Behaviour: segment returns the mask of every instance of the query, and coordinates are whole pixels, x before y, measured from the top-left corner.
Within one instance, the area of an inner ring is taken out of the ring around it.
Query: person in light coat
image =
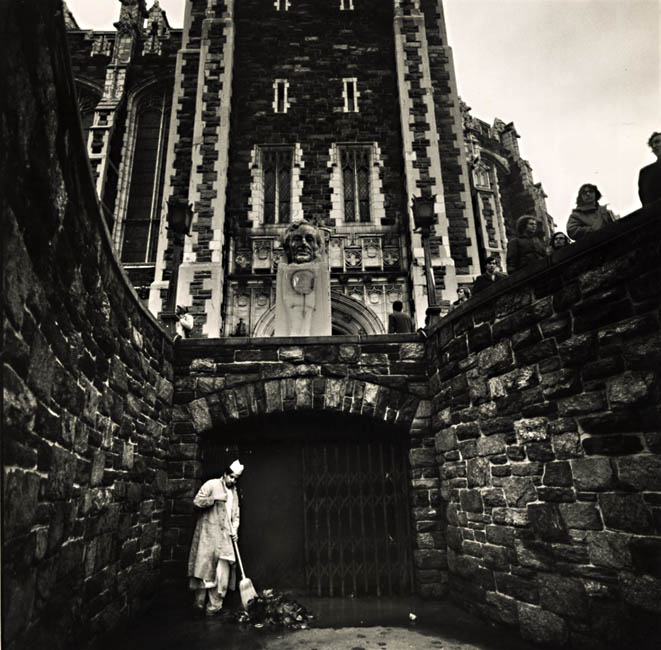
[[[222,609],[223,601],[228,589],[235,589],[235,556],[234,545],[237,541],[240,514],[236,482],[243,472],[244,466],[236,459],[224,472],[221,478],[209,480],[202,485],[193,501],[195,507],[200,510],[190,550],[188,565],[189,588],[194,591],[194,607],[210,616],[216,614]]]
[[[600,205],[598,202],[602,195],[596,185],[588,184],[581,185],[577,198],[576,207],[571,214],[567,223],[567,233],[573,240],[577,241],[592,233],[593,233],[616,221],[616,215],[604,205]]]

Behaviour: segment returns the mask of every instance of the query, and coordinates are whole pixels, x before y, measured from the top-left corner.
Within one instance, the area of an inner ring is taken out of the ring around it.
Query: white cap
[[[240,476],[242,473],[244,469],[244,465],[241,464],[237,458],[229,467],[230,469],[235,475]]]

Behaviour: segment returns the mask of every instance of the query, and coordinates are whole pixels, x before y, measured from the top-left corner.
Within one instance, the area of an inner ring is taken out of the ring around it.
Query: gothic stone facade
[[[323,4],[309,0],[192,0],[186,4],[183,30],[172,29],[157,1],[148,11],[144,0],[123,0],[115,32],[86,32],[68,15],[69,41],[89,156],[112,237],[130,279],[155,316],[165,311],[176,251],[166,225],[167,200],[172,196],[193,204],[194,218],[176,279],[176,302],[192,308],[196,337],[231,336],[242,318],[251,336],[270,336],[273,332],[275,271],[282,252],[280,237],[288,222],[305,218],[325,228],[332,279],[332,317],[334,334],[378,334],[386,332],[387,316],[397,299],[421,326],[427,305],[423,242],[413,223],[412,198],[435,196],[436,225],[429,242],[438,300],[446,312],[460,285],[471,285],[489,255],[503,255],[517,216],[536,213],[547,233],[552,229],[541,186],[533,182],[529,164],[519,156],[514,126],[498,120],[491,126],[472,117],[458,95],[441,0],[337,0]]]

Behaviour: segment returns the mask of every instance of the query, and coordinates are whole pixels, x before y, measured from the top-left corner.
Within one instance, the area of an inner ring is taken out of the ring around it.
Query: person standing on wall
[[[580,187],[576,202],[576,207],[571,214],[567,223],[567,235],[576,241],[615,222],[617,218],[607,207],[599,204],[598,202],[602,195],[596,185],[587,183]]]
[[[654,132],[648,140],[648,144],[652,150],[657,159],[654,163],[642,168],[639,173],[638,186],[639,197],[643,206],[647,205],[661,199],[661,132]]]
[[[237,542],[240,517],[239,505],[236,484],[244,469],[240,461],[236,460],[223,471],[223,477],[206,481],[200,488],[193,501],[195,507],[201,511],[197,521],[190,551],[188,565],[189,587],[194,593],[194,607],[201,612],[206,609],[206,616],[213,616],[221,610],[227,590],[235,588],[235,555],[233,542]]]
[[[403,303],[398,300],[393,302],[392,311],[389,315],[388,320],[388,333],[409,333],[414,331],[413,321],[408,315],[403,312]]]
[[[553,233],[549,241],[549,254],[568,246],[572,243],[567,236],[562,231],[558,231]]]
[[[476,294],[492,285],[495,282],[508,276],[498,270],[500,262],[499,256],[491,256],[486,259],[485,273],[477,277],[474,284],[473,289],[474,294]]]
[[[533,215],[523,215],[517,219],[516,226],[517,237],[511,239],[508,243],[506,259],[508,275],[513,273],[538,260],[546,257],[546,247],[542,240],[538,235],[538,221]]]
[[[179,340],[183,338],[188,338],[194,326],[194,318],[189,312],[188,307],[179,305],[176,308],[175,312],[177,320],[175,327],[176,334],[174,338],[175,341]]]

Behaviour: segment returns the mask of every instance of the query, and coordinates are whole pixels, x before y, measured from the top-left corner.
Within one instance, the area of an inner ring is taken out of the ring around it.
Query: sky
[[[473,116],[492,124],[496,117],[517,127],[521,155],[531,163],[535,182],[541,182],[547,196],[547,208],[562,231],[574,205],[579,186],[587,181],[598,185],[603,199],[616,214],[625,215],[640,207],[637,192],[638,169],[655,160],[646,142],[653,131],[661,131],[661,0],[443,0],[449,41],[453,53],[459,94],[472,109]],[[81,29],[113,29],[112,24],[119,17],[119,0],[66,0]],[[185,0],[160,0],[172,27],[182,27]]]

